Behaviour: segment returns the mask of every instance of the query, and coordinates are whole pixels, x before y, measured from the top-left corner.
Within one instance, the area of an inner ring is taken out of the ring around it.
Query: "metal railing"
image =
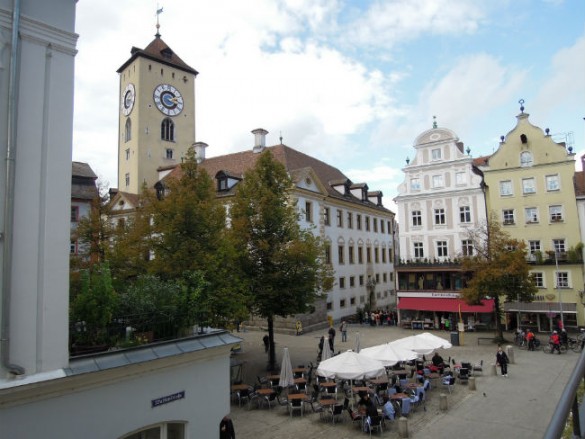
[[[578,391],[580,383],[585,380],[585,350],[583,350],[561,396],[548,428],[543,437],[545,439],[557,439],[563,437],[563,433],[565,429],[570,411],[572,414],[573,438],[585,438],[585,430],[580,412],[584,412],[583,404],[578,402]]]

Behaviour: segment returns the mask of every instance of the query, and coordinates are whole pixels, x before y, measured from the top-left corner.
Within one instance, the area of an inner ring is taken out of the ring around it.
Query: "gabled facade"
[[[229,207],[229,200],[234,194],[238,183],[243,179],[245,171],[253,167],[263,151],[270,150],[276,160],[283,164],[295,183],[294,199],[300,214],[300,226],[311,230],[326,241],[328,246],[327,259],[334,269],[336,280],[333,290],[329,293],[325,302],[318,304],[313,315],[295,316],[293,320],[279,322],[280,330],[286,329],[293,330],[295,320],[300,319],[307,330],[313,326],[323,326],[328,318],[335,320],[355,314],[358,307],[368,306],[384,309],[395,304],[394,287],[394,247],[395,225],[394,213],[382,206],[382,192],[371,192],[365,183],[354,184],[341,171],[334,167],[285,145],[265,146],[266,129],[252,130],[255,137],[254,147],[245,151],[206,159],[203,147],[197,155],[199,166],[207,171],[209,175],[217,180],[217,194]],[[179,166],[155,185],[157,193],[164,194],[164,179],[179,177],[181,170]]]
[[[477,228],[486,218],[486,208],[481,173],[474,164],[469,151],[464,151],[464,145],[453,131],[440,127],[435,124],[433,128],[422,133],[414,141],[415,156],[412,160],[408,159],[403,171],[405,175],[404,181],[398,188],[398,195],[394,200],[398,206],[400,229],[400,261],[397,267],[399,319],[404,326],[413,322],[426,328],[441,327],[445,319],[460,320],[454,316],[461,309],[464,314],[464,322],[470,326],[477,324],[488,324],[494,307],[492,301],[486,301],[483,306],[470,307],[459,299],[460,290],[464,287],[464,277],[458,262],[459,257],[471,254],[473,250],[467,230]]]
[[[584,287],[582,251],[575,251],[581,247],[582,238],[575,191],[575,167],[574,152],[564,144],[553,141],[548,129],[544,130],[531,124],[528,115],[522,107],[515,126],[506,136],[502,136],[500,145],[495,153],[480,166],[487,189],[488,210],[496,213],[505,231],[515,238],[526,241],[533,275],[539,290],[534,303],[505,303],[509,327],[532,327],[540,331],[549,331],[558,326],[561,320],[568,329],[585,324],[581,299]]]

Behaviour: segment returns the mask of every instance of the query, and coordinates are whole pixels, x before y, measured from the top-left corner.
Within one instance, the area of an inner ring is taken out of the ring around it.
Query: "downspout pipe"
[[[2,280],[2,307],[0,341],[0,359],[2,367],[13,375],[21,375],[25,373],[24,367],[10,363],[10,314],[12,285],[11,281],[14,211],[15,187],[15,167],[17,127],[17,102],[19,81],[18,76],[18,68],[20,64],[19,39],[21,0],[13,0],[10,64],[8,91],[7,130],[7,143],[5,163],[6,167],[6,174],[4,201],[4,228],[0,237],[3,242],[3,260],[0,273]]]

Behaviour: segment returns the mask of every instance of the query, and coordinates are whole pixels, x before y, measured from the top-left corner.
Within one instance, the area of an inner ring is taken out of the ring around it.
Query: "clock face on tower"
[[[174,86],[166,84],[161,84],[155,88],[153,98],[158,109],[164,114],[170,116],[175,116],[182,112],[184,104],[183,99],[179,91]]]
[[[135,88],[133,84],[129,83],[124,90],[121,97],[121,109],[124,115],[127,116],[130,114],[133,108],[135,100]]]

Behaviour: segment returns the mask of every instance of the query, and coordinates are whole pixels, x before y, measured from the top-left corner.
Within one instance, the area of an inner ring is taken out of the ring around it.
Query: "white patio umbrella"
[[[280,387],[286,388],[294,385],[294,374],[293,374],[291,361],[289,351],[287,347],[285,347],[283,353],[280,375],[279,384]]]
[[[426,332],[416,335],[416,337],[422,338],[436,344],[438,350],[439,349],[448,349],[452,347],[452,345],[450,342],[443,338],[427,332]]]
[[[321,361],[323,361],[333,357],[333,353],[330,348],[329,341],[328,337],[325,337],[323,347],[321,359]]]
[[[389,343],[389,344],[393,346],[397,346],[401,348],[411,350],[415,352],[420,355],[427,355],[432,353],[438,348],[437,343],[417,336],[407,336],[409,337],[402,338]]]
[[[359,379],[374,378],[385,374],[385,370],[384,366],[381,362],[349,350],[320,363],[316,371],[317,375],[323,376],[327,378],[333,378],[353,380]]]
[[[418,355],[417,353],[409,349],[407,349],[398,345],[394,345],[388,343],[384,344],[362,349],[359,355],[362,355],[381,361],[384,366],[392,366],[399,362],[413,360],[417,359]]]
[[[357,332],[356,334],[355,343],[355,347],[354,351],[358,353],[360,353],[361,347],[361,339],[360,332]]]

